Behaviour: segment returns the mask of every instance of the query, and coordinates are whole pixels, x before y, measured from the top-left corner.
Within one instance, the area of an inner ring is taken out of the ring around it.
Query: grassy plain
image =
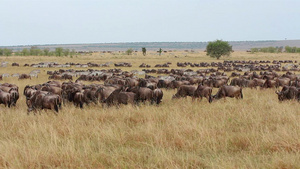
[[[29,80],[18,80],[12,77],[4,78],[3,82],[14,83],[20,87],[20,98],[16,107],[9,109],[0,104],[0,168],[7,168],[300,168],[300,104],[295,101],[278,102],[274,89],[261,90],[249,89],[244,89],[244,100],[229,99],[216,101],[210,104],[205,100],[194,102],[189,98],[185,99],[171,100],[171,96],[177,91],[173,90],[164,90],[164,97],[161,106],[146,105],[134,106],[129,105],[119,107],[103,108],[99,105],[90,105],[81,110],[70,104],[64,106],[57,117],[52,111],[41,111],[40,115],[27,115],[25,98],[22,94],[25,85],[43,83],[47,81],[46,70],[58,70],[58,68],[39,68],[41,72],[38,78],[33,78]],[[219,61],[205,56],[204,52],[188,53],[178,51],[160,56],[151,52],[145,57],[140,53],[130,56],[119,54],[95,54],[71,58],[63,57],[0,57],[0,62],[6,61],[10,63],[8,67],[0,69],[0,73],[27,73],[38,68],[22,67],[26,63],[37,63],[46,61],[83,63],[92,62],[100,63],[113,62],[131,62],[134,67],[121,69],[126,70],[141,70],[138,66],[143,62],[153,66],[159,63],[172,62],[171,68],[176,68],[176,62],[188,62]],[[234,52],[227,60],[283,60],[288,59],[300,61],[300,54],[251,54],[244,52]],[[20,63],[20,67],[11,67],[12,62]],[[87,69],[73,67],[75,69]],[[213,94],[218,90],[214,89]]]

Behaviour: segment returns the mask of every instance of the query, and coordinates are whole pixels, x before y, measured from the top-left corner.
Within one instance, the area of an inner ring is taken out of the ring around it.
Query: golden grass
[[[278,102],[274,89],[261,90],[249,89],[243,89],[244,95],[244,100],[229,99],[216,101],[210,104],[205,100],[192,102],[190,98],[186,99],[170,100],[176,90],[164,90],[164,97],[161,106],[146,105],[134,106],[129,105],[119,107],[103,108],[99,105],[88,105],[82,110],[70,104],[64,106],[57,117],[52,111],[41,111],[39,115],[27,114],[25,100],[22,92],[25,85],[42,83],[47,81],[46,70],[57,70],[57,68],[38,68],[42,70],[38,78],[17,81],[17,78],[4,78],[3,82],[13,83],[19,85],[21,97],[16,107],[9,109],[0,104],[0,168],[143,168],[300,168],[300,116],[299,103],[295,101]],[[103,63],[110,61],[115,62],[133,62],[133,68],[122,68],[126,70],[141,69],[137,67],[144,62],[152,65],[172,61],[172,68],[176,68],[176,61],[183,62],[218,61],[205,56],[205,53],[192,53],[177,52],[173,54],[166,54],[160,57],[151,53],[145,57],[140,54],[133,56],[98,54],[71,58],[45,57],[16,57],[0,58],[0,61],[16,62],[21,64],[48,61],[84,63],[90,62]],[[235,52],[229,59],[256,60],[291,59],[299,61],[299,54],[250,54],[242,52]],[[21,67],[17,68],[9,66],[5,68],[0,68],[0,73],[28,73],[36,68]],[[174,58],[175,54],[180,58]],[[214,89],[213,94],[218,90]]]

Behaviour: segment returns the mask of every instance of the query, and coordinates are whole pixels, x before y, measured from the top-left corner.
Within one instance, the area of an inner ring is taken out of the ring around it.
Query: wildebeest
[[[53,86],[49,86],[51,85],[47,84],[41,88],[42,91],[46,91],[50,92],[54,94],[56,94],[61,96],[62,92],[62,89],[59,87]]]
[[[198,86],[194,93],[192,97],[193,99],[198,98],[200,98],[202,100],[203,97],[207,98],[207,99],[209,102],[210,104],[212,101],[212,96],[211,98],[212,92],[212,88],[208,86],[198,85]]]
[[[284,86],[280,92],[279,91],[275,91],[275,92],[278,96],[278,100],[280,101],[289,100],[297,100],[295,99],[299,100],[299,89],[294,86],[286,86],[288,85]]]
[[[42,109],[49,109],[54,110],[57,114],[59,110],[58,107],[60,107],[61,103],[61,98],[60,96],[56,94],[52,94],[46,91],[42,91],[38,90],[38,91],[34,93],[34,95],[29,98],[26,102],[26,103],[28,107],[28,113],[33,110]]]
[[[161,101],[163,97],[163,91],[161,89],[157,88],[158,89],[153,90],[153,100],[156,104],[160,104]]]
[[[216,99],[224,98],[225,100],[225,97],[231,97],[231,98],[235,97],[237,99],[241,98],[242,100],[243,98],[242,88],[237,86],[233,86],[225,85],[221,87],[220,87],[217,93],[211,98]]]
[[[107,99],[112,92],[116,89],[120,87],[116,85],[105,85],[100,87],[99,87],[95,93],[95,97],[97,98],[99,102],[102,102]]]
[[[0,89],[0,104],[4,104],[5,106],[6,108],[6,106],[10,107],[11,105],[11,100],[12,102],[11,95],[11,94]]]
[[[153,90],[150,90],[152,89],[146,87],[142,87],[136,86],[137,87],[130,88],[129,87],[126,91],[135,93],[136,95],[137,101],[145,102],[146,101],[153,102]]]
[[[21,79],[31,79],[31,76],[27,74],[21,74],[18,79],[20,80]]]
[[[75,106],[80,106],[80,108],[83,108],[84,98],[84,93],[81,91],[77,92],[76,92],[74,96],[73,101]]]
[[[136,94],[132,92],[125,92],[121,91],[124,90],[121,88],[119,88],[115,90],[108,96],[109,97],[102,102],[105,103],[109,106],[115,104],[113,105],[126,104],[130,103],[133,104],[135,103],[137,99],[136,98]]]
[[[196,91],[197,87],[196,86],[188,85],[183,85],[179,87],[176,94],[174,95],[173,95],[172,99],[177,98],[191,96],[191,97],[193,96],[195,91]]]
[[[16,104],[19,98],[19,92],[17,91],[13,88],[11,88],[9,92],[11,96],[11,104],[12,106],[16,106]]]

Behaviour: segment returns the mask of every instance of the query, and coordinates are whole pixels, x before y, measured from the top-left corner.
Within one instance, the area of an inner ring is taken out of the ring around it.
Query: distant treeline
[[[295,47],[285,46],[286,47],[280,46],[282,47],[272,47],[256,48],[251,48],[251,53],[261,52],[266,53],[280,53],[284,52],[288,53],[300,53],[300,48]],[[284,51],[283,50],[284,48]]]
[[[41,49],[37,47],[34,46],[30,48],[24,48],[24,49],[13,52],[13,50],[12,49],[4,48],[0,48],[0,56],[13,56],[11,55],[18,56],[72,56],[76,55],[76,51],[74,49],[70,50],[71,49],[65,49],[61,47],[56,47],[54,51],[52,51],[48,48]]]

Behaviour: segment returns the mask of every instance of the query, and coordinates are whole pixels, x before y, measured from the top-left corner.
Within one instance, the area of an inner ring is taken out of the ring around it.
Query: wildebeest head
[[[275,92],[278,96],[278,100],[281,101],[283,101],[285,98],[284,92],[276,91]]]

